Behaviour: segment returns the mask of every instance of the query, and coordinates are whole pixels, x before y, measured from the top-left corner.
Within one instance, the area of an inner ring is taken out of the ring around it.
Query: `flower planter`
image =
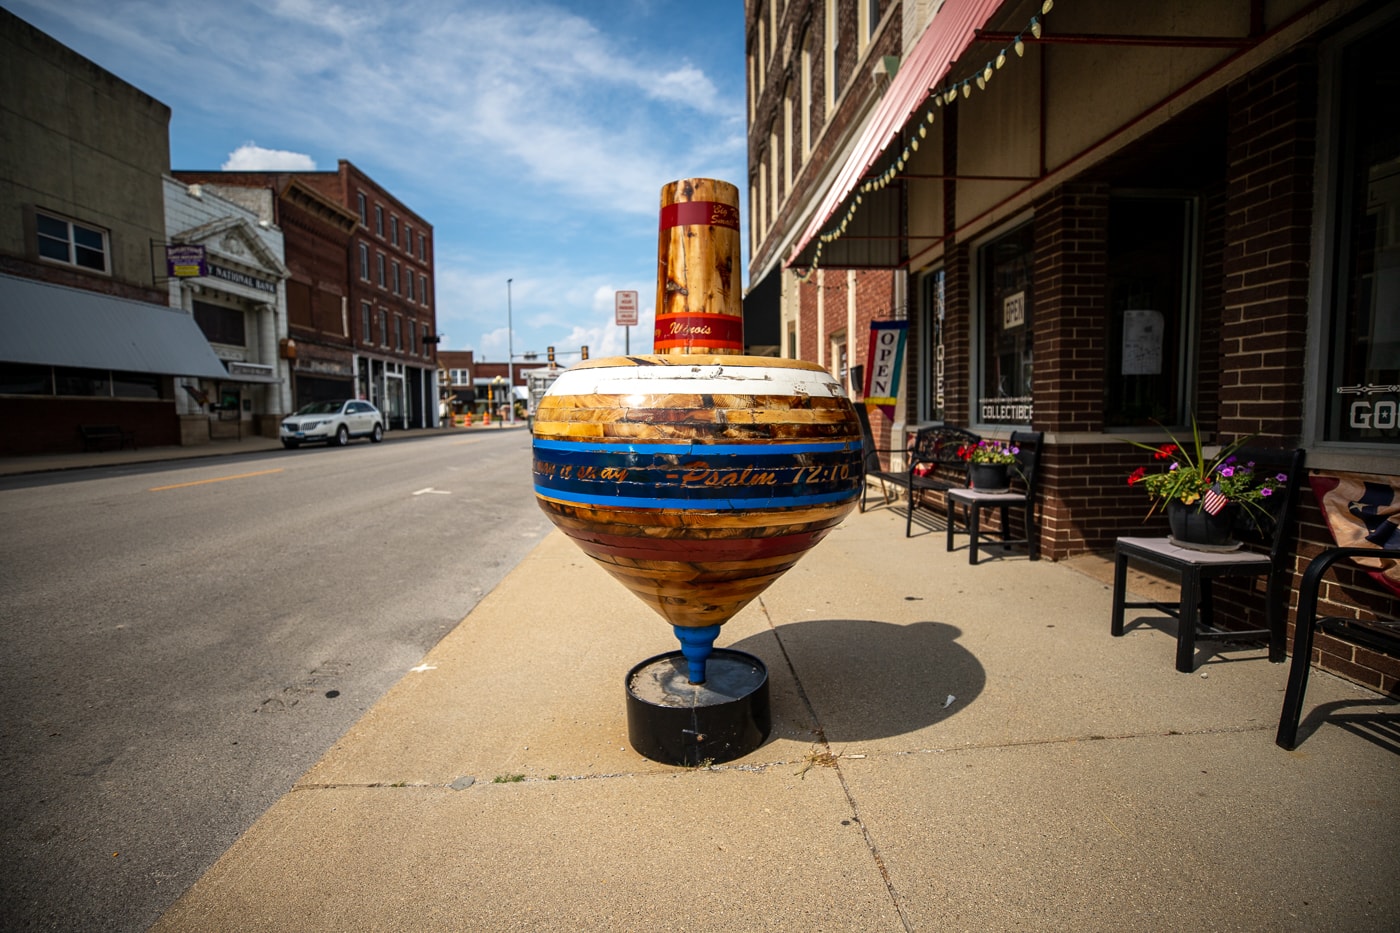
[[[970,481],[972,488],[985,492],[1003,492],[1009,490],[1009,465],[996,463],[980,463],[972,462],[970,466]]]
[[[1205,511],[1198,502],[1187,504],[1174,500],[1168,503],[1167,511],[1173,543],[1183,547],[1211,551],[1225,551],[1237,549],[1240,545],[1232,536],[1236,508],[1229,506],[1213,515]]]

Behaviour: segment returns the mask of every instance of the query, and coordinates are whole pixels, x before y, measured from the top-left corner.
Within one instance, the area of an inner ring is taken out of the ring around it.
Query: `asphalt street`
[[[0,929],[144,930],[392,685],[403,678],[550,529],[531,496],[527,431],[406,439],[193,461],[92,469],[0,479],[0,687],[0,774],[8,793],[0,820]]]

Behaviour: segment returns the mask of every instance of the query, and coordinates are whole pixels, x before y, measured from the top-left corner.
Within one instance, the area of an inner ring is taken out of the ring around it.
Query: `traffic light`
[[[547,359],[550,364],[555,364],[555,347],[551,345],[547,347]]]
[[[583,345],[581,348],[581,359],[586,361],[589,357],[589,349],[587,345]]]

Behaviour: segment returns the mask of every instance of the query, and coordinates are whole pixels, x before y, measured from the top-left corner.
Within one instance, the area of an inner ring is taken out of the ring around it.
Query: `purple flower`
[[[1275,478],[1278,482],[1282,483],[1286,483],[1288,479],[1287,474],[1278,473]]]
[[[1265,497],[1272,496],[1273,492],[1274,492],[1273,488],[1267,486],[1260,489],[1260,495]]]
[[[1222,466],[1219,472],[1222,477],[1227,478],[1233,477],[1235,472],[1234,467],[1227,465],[1226,466]]]

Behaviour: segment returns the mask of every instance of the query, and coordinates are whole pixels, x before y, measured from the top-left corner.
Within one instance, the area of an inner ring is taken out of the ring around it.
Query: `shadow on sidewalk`
[[[729,647],[761,656],[770,652],[772,634],[776,634],[784,665],[796,680],[826,741],[836,744],[909,734],[957,715],[980,695],[986,684],[986,671],[974,655],[956,642],[962,630],[944,623],[925,621],[902,625],[869,620],[825,620],[810,620],[779,625],[770,633],[748,637]]]

